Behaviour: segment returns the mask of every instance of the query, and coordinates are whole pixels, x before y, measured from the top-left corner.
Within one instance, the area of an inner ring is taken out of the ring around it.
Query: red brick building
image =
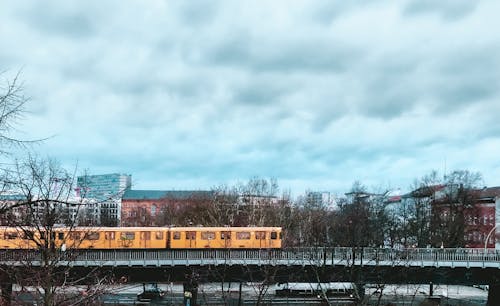
[[[492,187],[476,190],[475,204],[472,208],[465,211],[465,219],[466,229],[464,234],[465,246],[471,248],[495,248],[495,245],[498,240],[497,236],[493,229],[496,227],[496,211],[499,204],[500,206],[500,187]]]
[[[464,247],[471,248],[495,248],[495,244],[498,239],[494,230],[496,227],[496,211],[500,204],[500,187],[494,187],[479,189],[464,190],[459,186],[443,186],[439,188],[434,188],[431,205],[434,227],[434,233],[439,225],[454,223],[458,225],[463,222],[463,226],[451,226],[444,229],[449,231],[454,230],[463,229],[463,237]],[[446,240],[442,242],[446,247]],[[456,234],[461,234],[457,230]]]
[[[189,205],[201,201],[209,201],[213,193],[209,191],[172,191],[150,190],[130,190],[126,190],[122,198],[121,211],[121,226],[156,226],[171,225],[169,215],[183,206]]]

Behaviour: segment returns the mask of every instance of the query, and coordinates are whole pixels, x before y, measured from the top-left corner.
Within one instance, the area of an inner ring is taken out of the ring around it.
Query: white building
[[[126,190],[131,188],[131,175],[114,173],[114,174],[91,175],[79,176],[77,179],[77,195],[83,198],[88,198],[95,199],[99,203],[101,216],[100,221],[102,225],[113,226],[120,224],[121,212],[121,200],[122,196]]]

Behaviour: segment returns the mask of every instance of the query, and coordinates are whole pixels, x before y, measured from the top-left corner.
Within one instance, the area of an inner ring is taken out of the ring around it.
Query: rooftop
[[[182,191],[170,190],[137,190],[127,189],[123,195],[121,199],[130,200],[149,200],[172,199],[176,199],[183,200],[191,198],[207,197],[211,197],[214,193],[210,191],[198,191],[186,190]]]

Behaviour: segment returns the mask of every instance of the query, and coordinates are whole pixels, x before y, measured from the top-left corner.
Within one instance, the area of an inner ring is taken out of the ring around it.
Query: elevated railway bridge
[[[98,250],[94,249],[58,251],[52,263],[68,271],[76,276],[80,276],[96,269],[109,272],[128,281],[141,282],[184,281],[188,275],[198,274],[200,281],[231,281],[306,282],[354,282],[358,284],[376,283],[383,284],[410,283],[458,284],[467,285],[489,285],[500,292],[500,251],[489,249],[419,249],[415,248],[398,250],[375,248],[330,248],[312,247],[307,248],[273,249],[255,249],[251,250],[235,249],[192,249],[188,250],[156,249]],[[43,268],[40,252],[36,250],[21,250],[5,249],[0,251],[0,266],[22,269],[27,265],[31,268]]]
[[[493,268],[500,269],[500,250],[488,249],[475,249],[455,248],[451,249],[435,248],[413,248],[405,249],[333,247],[335,248],[309,247],[307,248],[270,249],[132,249],[100,250],[94,249],[58,251],[57,259],[59,265],[84,266],[143,267],[152,266],[159,267],[172,266],[213,265],[249,265],[292,266],[296,265],[305,266],[388,266],[392,267],[405,266],[425,267],[474,268]],[[2,249],[0,253],[0,264],[6,264],[15,266],[24,265],[27,260],[34,266],[41,265],[40,250]]]

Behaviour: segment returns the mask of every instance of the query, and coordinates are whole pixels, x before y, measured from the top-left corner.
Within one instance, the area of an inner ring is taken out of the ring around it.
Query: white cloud
[[[276,177],[284,189],[292,188],[296,194],[306,189],[346,191],[356,179],[369,185],[390,185],[404,189],[427,171],[456,167],[482,171],[488,185],[500,185],[493,173],[500,167],[493,152],[498,152],[500,126],[497,122],[500,67],[498,23],[495,13],[499,7],[495,1],[469,2],[404,1],[396,4],[390,1],[280,1],[198,1],[102,2],[49,1],[42,6],[34,2],[10,3],[0,11],[0,39],[10,42],[0,50],[0,67],[10,72],[21,69],[32,112],[24,123],[25,133],[36,138],[55,135],[36,149],[72,166],[77,160],[79,167],[95,172],[129,172],[139,188],[198,189],[243,180],[253,176]]]

